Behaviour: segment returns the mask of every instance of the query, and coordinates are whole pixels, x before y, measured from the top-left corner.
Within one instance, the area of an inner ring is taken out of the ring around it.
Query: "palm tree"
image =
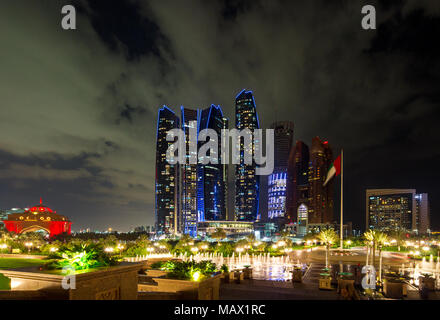
[[[379,250],[379,279],[380,283],[382,279],[382,248],[389,240],[388,236],[384,233],[380,232],[376,232],[376,242],[378,246]]]
[[[372,264],[374,267],[375,263],[375,253],[377,242],[377,238],[378,232],[371,229],[364,233],[364,237],[367,241],[367,245],[368,247],[371,243],[372,249]]]
[[[324,244],[326,247],[326,269],[328,266],[328,255],[330,248],[331,245],[336,242],[337,238],[337,236],[336,232],[332,229],[324,229],[318,234],[318,238],[322,244]]]

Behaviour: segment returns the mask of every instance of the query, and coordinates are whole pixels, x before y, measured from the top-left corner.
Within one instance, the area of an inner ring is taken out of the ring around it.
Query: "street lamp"
[[[147,247],[147,249],[146,250],[150,253],[148,254],[152,254],[152,253],[155,249],[152,247]]]
[[[31,242],[26,242],[25,245],[28,249],[28,253],[30,253],[31,248],[33,245],[33,243]]]

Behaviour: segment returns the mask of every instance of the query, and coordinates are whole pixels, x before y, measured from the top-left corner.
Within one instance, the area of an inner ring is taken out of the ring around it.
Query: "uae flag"
[[[327,177],[323,185],[324,187],[336,174],[336,176],[340,175],[341,171],[341,155],[339,155],[335,161],[334,161],[327,174]]]

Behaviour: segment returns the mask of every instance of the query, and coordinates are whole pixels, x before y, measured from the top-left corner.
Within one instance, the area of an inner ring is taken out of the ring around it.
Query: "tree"
[[[399,252],[401,250],[401,246],[405,235],[405,231],[401,228],[399,228],[389,234],[391,235],[390,236],[396,240],[397,247]]]
[[[306,241],[308,240],[312,240],[316,239],[318,234],[313,230],[311,231],[304,236],[303,240]]]
[[[379,242],[386,238],[387,239],[385,242],[389,241],[387,237],[384,233],[374,230],[371,230],[371,229],[364,233],[364,237],[367,241],[367,247],[370,243],[372,247],[372,265],[375,266],[375,254],[377,246]]]
[[[388,242],[389,242],[388,236],[384,233],[380,232],[376,232],[376,242],[378,246],[379,250],[379,279],[380,283],[382,279],[382,247]]]
[[[246,240],[250,243],[253,243],[255,240],[256,239],[254,233],[250,233],[250,234],[246,236]]]
[[[318,238],[322,244],[324,244],[326,247],[326,267],[328,267],[328,255],[330,248],[330,246],[336,242],[338,237],[337,236],[336,232],[332,229],[324,229],[318,234]]]

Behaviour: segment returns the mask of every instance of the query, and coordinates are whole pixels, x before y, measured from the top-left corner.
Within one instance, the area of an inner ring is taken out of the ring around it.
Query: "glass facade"
[[[166,154],[168,147],[173,143],[166,141],[166,136],[168,131],[179,127],[179,119],[172,110],[165,106],[159,110],[158,114],[157,127],[156,152],[155,193],[155,200],[156,204],[155,209],[156,229],[159,234],[172,234],[177,232],[177,217],[179,210],[179,193],[178,168],[178,164],[172,165],[166,161]]]
[[[197,223],[198,219],[197,204],[198,200],[197,199],[198,193],[197,186],[198,182],[197,180],[198,164],[190,164],[190,158],[192,157],[197,159],[197,142],[199,119],[199,111],[181,107],[181,116],[182,122],[181,127],[185,134],[186,158],[185,164],[181,164],[181,223],[180,228],[184,234],[187,234],[193,237],[197,237]],[[191,139],[190,131],[195,131],[196,135],[196,139]]]
[[[333,157],[331,149],[327,141],[323,141],[318,137],[312,138],[312,146],[310,151],[309,174],[309,194],[308,217],[309,223],[320,224],[330,224],[334,222],[333,194],[334,182],[333,178],[325,187],[323,186],[329,169],[333,162]]]
[[[413,193],[403,193],[401,194],[371,195],[368,198],[369,222],[369,228],[384,231],[392,231],[399,230],[412,231],[413,203]]]
[[[227,172],[226,165],[221,164],[221,152],[217,149],[218,157],[218,164],[211,163],[206,165],[198,164],[198,209],[199,221],[210,220],[226,220],[226,200]],[[199,130],[208,129],[213,129],[217,134],[217,138],[211,137],[208,140],[217,139],[213,141],[219,146],[221,142],[217,140],[221,137],[221,130],[228,127],[227,119],[223,117],[221,107],[213,105],[209,108],[202,110],[201,115]],[[210,155],[208,150],[208,155]]]
[[[247,235],[254,232],[254,224],[251,222],[227,221],[204,221],[198,223],[198,231],[199,235],[204,236],[208,236],[213,233],[217,231],[217,229],[221,229],[221,230],[225,231],[226,235],[233,235],[238,236],[242,235]]]
[[[268,218],[271,219],[277,218],[284,217],[285,213],[286,203],[286,190],[287,172],[283,172],[279,173],[276,173],[269,175],[268,182]]]
[[[267,179],[268,185],[268,219],[275,219],[280,223],[284,222],[284,219],[286,215],[287,177],[289,155],[292,148],[293,140],[293,133],[294,123],[287,121],[279,121],[272,124],[270,128],[274,130],[274,170],[273,174],[269,175]]]
[[[235,170],[236,175],[235,194],[235,216],[237,221],[255,221],[259,219],[259,207],[260,185],[259,178],[256,174],[256,164],[245,164],[244,161],[245,152],[244,139],[241,137],[240,144],[240,161]],[[259,123],[254,98],[251,91],[243,90],[236,98],[236,128],[240,131],[247,128],[252,131],[259,128]],[[252,144],[249,149],[255,154],[255,145],[251,142]]]
[[[303,141],[297,141],[295,147],[290,150],[288,165],[287,188],[287,192],[286,208],[287,220],[290,224],[296,222],[297,216],[298,206],[302,204],[309,204],[309,148]]]

